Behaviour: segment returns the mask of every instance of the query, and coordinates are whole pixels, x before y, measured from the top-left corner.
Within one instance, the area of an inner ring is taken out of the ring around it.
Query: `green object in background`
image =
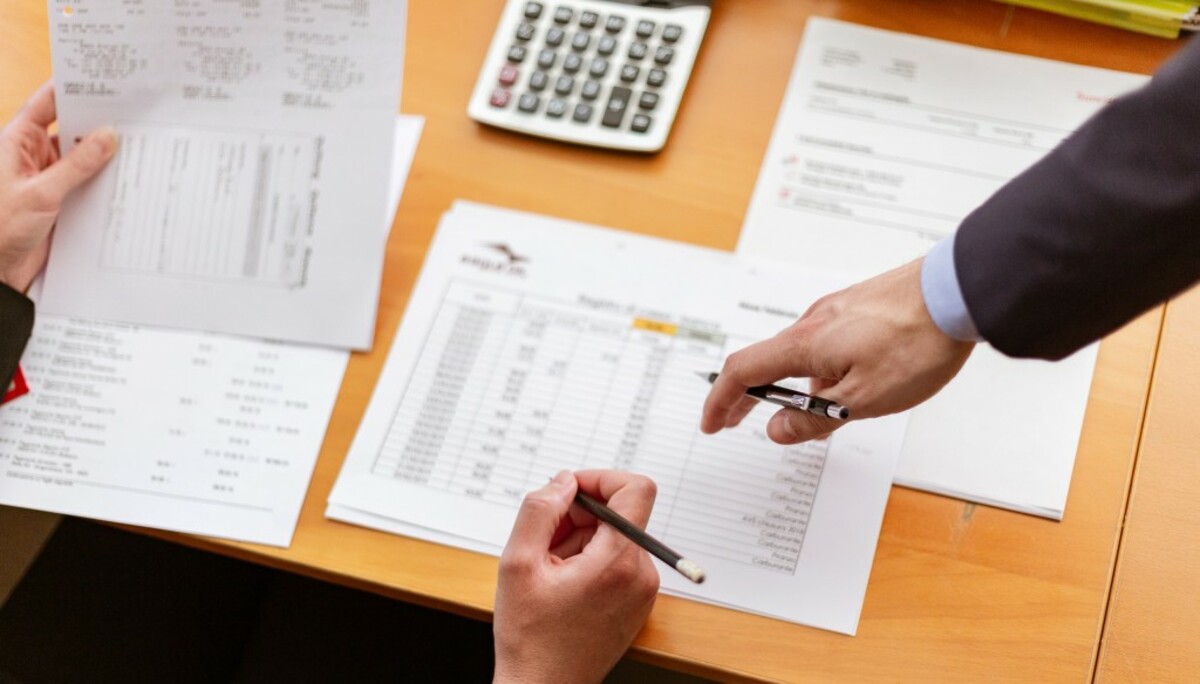
[[[1028,7],[1160,37],[1177,38],[1185,22],[1195,16],[1197,3],[1180,0],[1000,0],[1009,4]]]

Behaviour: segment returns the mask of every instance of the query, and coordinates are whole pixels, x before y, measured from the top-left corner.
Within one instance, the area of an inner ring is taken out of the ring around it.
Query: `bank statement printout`
[[[48,0],[57,104],[64,148],[97,127],[112,124],[120,137],[119,153],[97,180],[67,200],[56,230],[42,307],[48,313],[358,349],[371,347],[383,261],[378,230],[389,221],[386,204],[394,119],[399,106],[406,0],[267,0],[256,2],[122,0]]]
[[[787,269],[766,269],[728,253],[510,211],[458,202],[442,221],[365,416],[330,497],[330,504],[407,524],[402,530],[384,523],[377,527],[496,554],[505,542],[523,496],[562,469],[617,468],[649,475],[660,492],[647,530],[706,569],[708,580],[697,587],[664,568],[664,590],[845,633],[855,632],[905,422],[900,416],[850,424],[827,440],[787,447],[768,441],[764,429],[773,407],[758,407],[740,427],[707,437],[699,432],[700,411],[710,384],[697,374],[719,370],[727,354],[777,332],[838,283]]]
[[[1037,161],[1110,100],[1145,83],[1145,76],[1022,56],[819,18],[809,20],[736,250],[743,255],[783,259],[803,267],[834,268],[858,281],[921,256],[1007,181]],[[897,470],[897,483],[1056,519],[1063,516],[1097,352],[1095,344],[1058,363],[1010,359],[980,344],[956,379],[930,401],[914,409]],[[1029,410],[1028,397],[1053,410]]]

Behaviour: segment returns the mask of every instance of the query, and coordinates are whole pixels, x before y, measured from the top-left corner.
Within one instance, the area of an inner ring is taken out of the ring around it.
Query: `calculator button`
[[[561,118],[566,112],[568,108],[568,104],[564,99],[554,98],[547,103],[546,115],[553,118]]]
[[[503,108],[507,106],[511,98],[511,94],[509,91],[501,89],[496,89],[492,91],[489,102],[492,107]]]
[[[536,31],[533,24],[526,22],[522,22],[518,27],[516,34],[516,39],[523,42],[530,41],[535,35]]]
[[[515,45],[510,47],[507,57],[509,62],[520,63],[525,59],[528,50],[524,47]]]
[[[582,58],[577,54],[572,53],[565,56],[563,64],[563,70],[568,73],[575,73],[582,67]]]
[[[529,113],[536,112],[540,104],[540,99],[538,96],[531,93],[525,93],[518,99],[518,108],[520,111]]]
[[[665,83],[666,77],[666,73],[663,69],[654,68],[649,71],[647,78],[647,85],[654,87],[660,87]]]
[[[636,35],[643,38],[648,38],[653,35],[655,28],[655,24],[653,21],[645,20],[640,20],[636,26]]]
[[[627,54],[628,58],[635,61],[643,59],[646,55],[649,47],[644,43],[638,42],[634,42],[630,44]]]
[[[628,88],[620,86],[613,86],[601,123],[607,127],[619,127],[621,124],[626,111],[628,107],[628,103],[632,95],[632,91]]]
[[[601,89],[600,82],[593,80],[587,80],[583,85],[581,89],[581,97],[588,100],[594,100],[599,94]]]
[[[548,84],[548,75],[543,71],[536,71],[531,75],[528,86],[531,90],[540,92],[545,89]]]
[[[576,121],[585,123],[589,121],[594,110],[591,105],[584,103],[578,103],[575,108],[573,115],[573,119]]]
[[[574,34],[571,43],[571,47],[577,51],[585,51],[590,46],[591,36],[590,34],[582,32],[578,32]]]
[[[674,55],[674,49],[670,47],[662,46],[656,49],[655,60],[658,64],[665,65],[669,65]]]
[[[620,78],[623,82],[630,83],[636,81],[640,73],[640,68],[636,66],[627,64],[622,67],[620,73]]]
[[[519,76],[519,71],[514,65],[506,65],[501,68],[498,81],[501,85],[510,86],[516,82]]]
[[[632,119],[630,127],[633,132],[644,133],[648,131],[652,123],[652,118],[644,114],[637,114]]]
[[[539,52],[537,63],[540,68],[545,69],[550,69],[555,65],[557,58],[557,52],[549,49],[544,49]]]
[[[652,92],[643,92],[639,99],[639,105],[641,109],[652,110],[657,106],[659,99],[658,93]]]
[[[606,19],[605,29],[610,33],[618,33],[622,31],[625,25],[625,20],[623,16],[611,15]]]
[[[568,95],[573,91],[575,83],[575,79],[570,76],[562,75],[557,78],[555,84],[555,92],[561,95]]]
[[[565,36],[565,32],[560,27],[552,27],[546,32],[545,41],[546,45],[553,47],[557,47],[561,45]]]
[[[601,37],[597,45],[597,53],[604,56],[609,56],[614,52],[618,42],[612,37],[606,35]]]
[[[675,43],[682,35],[683,30],[680,25],[672,24],[668,24],[664,27],[661,38],[664,42]]]
[[[607,74],[609,67],[609,61],[600,57],[593,59],[589,69],[589,74],[596,78],[602,78]]]
[[[527,2],[525,7],[524,14],[525,17],[531,19],[536,19],[540,17],[543,10],[543,4],[539,2]]]
[[[579,22],[579,26],[586,29],[594,28],[597,24],[600,16],[596,12],[590,11],[583,11],[580,16]]]
[[[568,24],[572,19],[574,14],[572,8],[560,6],[561,7],[556,8],[554,15],[554,21],[559,24]]]

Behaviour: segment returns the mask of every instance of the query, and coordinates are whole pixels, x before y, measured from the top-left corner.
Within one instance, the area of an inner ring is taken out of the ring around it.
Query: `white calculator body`
[[[482,123],[556,140],[629,151],[655,152],[664,146],[694,64],[711,12],[711,0],[508,0],[467,109],[470,117]]]

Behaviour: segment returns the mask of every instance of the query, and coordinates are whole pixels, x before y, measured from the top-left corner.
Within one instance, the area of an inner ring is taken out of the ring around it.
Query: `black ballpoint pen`
[[[774,385],[749,387],[744,394],[759,400],[786,408],[802,410],[819,416],[843,420],[849,419],[850,415],[849,409],[829,400],[785,387]],[[720,374],[696,372],[699,376],[706,379],[711,383],[715,382]]]

